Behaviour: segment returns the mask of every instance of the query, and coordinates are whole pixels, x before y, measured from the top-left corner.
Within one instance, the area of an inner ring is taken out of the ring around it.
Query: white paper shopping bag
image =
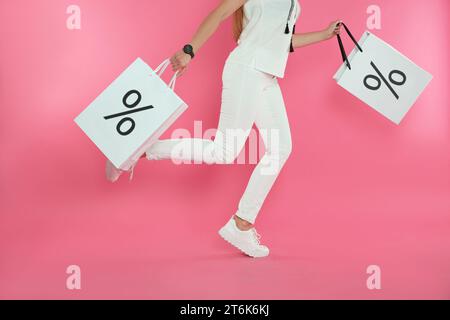
[[[339,34],[338,39],[344,62],[337,72],[334,77],[338,84],[393,122],[399,124],[432,79],[432,75],[425,71],[384,41],[367,31],[363,35],[360,41],[356,41],[346,26],[342,24],[356,46],[349,56],[347,57]]]
[[[175,74],[168,86],[160,77],[170,63],[168,58],[153,71],[142,59],[138,58],[95,99],[75,120],[78,125],[112,163],[119,169],[128,170],[132,165],[163,133],[188,107],[174,91],[177,74]]]

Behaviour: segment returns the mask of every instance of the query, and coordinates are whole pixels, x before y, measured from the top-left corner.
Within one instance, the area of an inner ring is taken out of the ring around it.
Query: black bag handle
[[[342,40],[339,34],[338,33],[337,37],[341,53],[343,61],[344,62],[345,62],[347,66],[351,71],[351,66],[348,60],[348,59]],[[362,52],[364,51],[362,49],[352,34],[347,26],[342,22],[338,23],[343,26],[347,33],[354,43],[361,53]]]

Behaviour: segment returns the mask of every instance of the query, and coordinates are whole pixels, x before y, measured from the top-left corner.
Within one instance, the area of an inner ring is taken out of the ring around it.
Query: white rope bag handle
[[[154,71],[160,78],[166,69],[170,64],[170,60],[169,58],[165,60],[154,70]],[[177,76],[179,72],[178,70],[174,75],[170,81],[168,85],[173,91],[175,91],[175,87]]]

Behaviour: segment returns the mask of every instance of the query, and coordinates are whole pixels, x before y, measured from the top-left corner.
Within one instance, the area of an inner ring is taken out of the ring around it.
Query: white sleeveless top
[[[296,22],[301,11],[301,7],[297,0],[247,0],[244,6],[244,13],[243,30],[238,41],[238,45],[230,54],[228,59],[248,65],[252,65],[257,69],[283,79],[290,50],[293,31]]]

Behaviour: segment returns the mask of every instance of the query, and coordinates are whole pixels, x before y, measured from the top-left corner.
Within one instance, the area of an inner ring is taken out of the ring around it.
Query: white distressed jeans
[[[292,148],[291,134],[284,102],[277,78],[269,74],[254,69],[252,65],[246,65],[227,59],[222,76],[222,95],[221,108],[218,126],[214,139],[187,138],[158,140],[146,152],[147,159],[152,160],[171,159],[181,161],[194,161],[211,164],[232,164],[244,147],[253,125],[257,127],[264,144],[265,153],[256,166],[251,176],[245,191],[240,200],[235,215],[249,222],[254,223],[261,208],[281,169],[290,155]]]

